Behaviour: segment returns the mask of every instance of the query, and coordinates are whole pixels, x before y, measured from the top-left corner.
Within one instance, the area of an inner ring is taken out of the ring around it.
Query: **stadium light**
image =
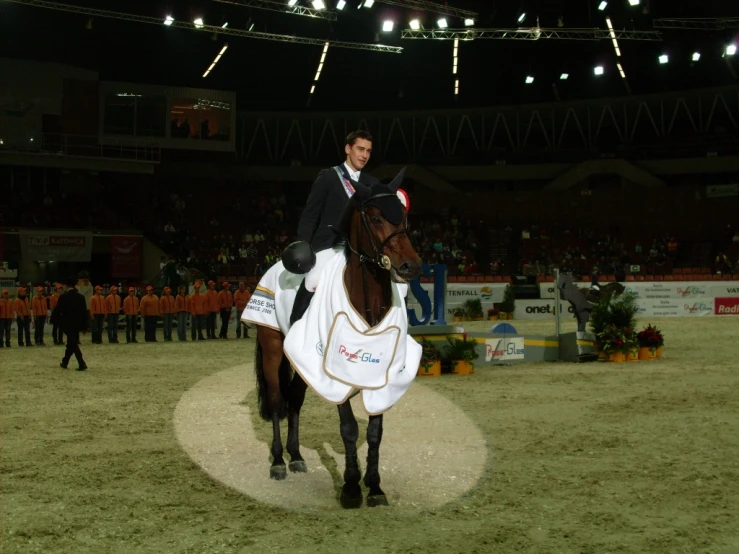
[[[465,26],[473,26],[475,21],[473,20],[475,19],[467,18],[464,21]]]
[[[363,6],[363,7],[367,8],[371,8],[373,5],[375,0],[365,0]]]
[[[594,73],[596,76],[600,76],[604,74],[604,70],[603,66],[596,66],[594,69]]]
[[[454,92],[456,98],[457,97],[459,93],[459,79],[455,80],[455,88]]]
[[[692,60],[693,62],[697,62],[700,60],[701,56],[702,55],[698,52],[694,52],[692,56]]]
[[[414,30],[419,30],[420,28],[420,23],[418,19],[413,19],[415,20],[411,20],[409,24],[411,29]]]
[[[227,49],[229,44],[225,44],[220,51],[203,75],[204,76],[201,77],[206,78],[211,71],[212,71]]]
[[[228,22],[225,22],[222,26],[222,28],[227,28],[228,26]]]
[[[532,84],[534,81],[534,77],[532,76],[526,76],[525,82],[527,83],[525,84]]]
[[[323,0],[312,0],[312,4],[314,9],[318,10],[322,10],[326,8],[325,4],[324,4]]]
[[[447,22],[445,18],[442,18],[437,21],[439,28],[444,29],[448,27],[448,26]]]
[[[560,80],[567,80],[569,78],[569,74],[567,73],[562,73],[560,76]]]
[[[288,2],[288,6],[291,7],[295,6],[297,4],[297,0],[289,0]]]
[[[737,48],[735,44],[731,44],[727,46],[725,53],[725,55],[732,56],[736,54],[736,52]]]
[[[624,70],[621,64],[619,63],[617,63],[617,67],[620,74],[622,78],[623,79],[625,80],[626,79],[626,75]]]
[[[640,4],[640,0],[629,0],[629,4],[632,6],[638,6]]]
[[[329,46],[328,41],[324,45],[322,53],[314,79],[314,81],[311,87],[309,95],[310,94],[311,96],[314,92],[321,73]]]
[[[663,54],[659,56],[659,63],[662,64],[667,64],[669,60],[669,59],[667,54]]]
[[[392,31],[394,26],[394,22],[390,20],[387,20],[383,22],[383,26],[382,28],[383,32],[390,32]]]
[[[204,27],[204,23],[202,18],[198,17],[200,18],[196,18],[193,22],[194,26],[199,29]]]
[[[169,26],[174,22],[174,18],[172,16],[168,15],[165,19],[164,21],[164,25]]]
[[[526,13],[524,12],[523,12],[518,16],[517,20],[519,24],[523,23],[526,17]]]
[[[337,2],[336,9],[339,10],[343,10],[343,9],[346,5],[346,1],[344,0],[340,0]]]
[[[458,65],[458,47],[459,39],[455,39],[454,41],[453,52],[453,74],[457,75]]]
[[[604,0],[599,4],[598,8],[600,11],[604,11],[606,9],[607,5],[607,1],[605,0]]]

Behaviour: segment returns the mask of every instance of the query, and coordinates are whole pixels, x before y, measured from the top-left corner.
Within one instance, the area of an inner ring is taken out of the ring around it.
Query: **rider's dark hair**
[[[353,146],[357,139],[363,139],[373,143],[372,135],[367,131],[362,130],[358,130],[349,134],[346,138],[346,145]]]

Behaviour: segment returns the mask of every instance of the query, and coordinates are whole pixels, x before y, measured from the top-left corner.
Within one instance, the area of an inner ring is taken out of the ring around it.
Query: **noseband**
[[[387,255],[383,254],[383,250],[392,239],[401,234],[408,234],[408,226],[406,225],[397,229],[386,238],[379,246],[377,245],[369,223],[365,209],[366,204],[375,199],[385,197],[396,197],[396,195],[388,193],[381,193],[371,197],[360,205],[359,211],[365,230],[369,236],[372,247],[374,251],[374,256],[368,255],[363,252],[356,252],[349,242],[349,249],[359,257],[360,263],[364,264],[370,262],[384,269],[389,271],[392,267],[391,261]]]

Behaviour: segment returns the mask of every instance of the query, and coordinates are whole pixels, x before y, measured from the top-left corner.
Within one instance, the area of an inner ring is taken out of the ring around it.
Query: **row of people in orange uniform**
[[[118,343],[118,323],[121,312],[126,316],[126,342],[135,342],[139,315],[143,318],[143,325],[146,342],[156,342],[156,330],[158,322],[161,317],[165,341],[171,341],[173,325],[176,320],[178,340],[187,341],[187,325],[190,318],[191,340],[216,339],[217,316],[221,316],[221,326],[218,338],[228,339],[228,326],[232,311],[235,306],[237,320],[236,337],[241,339],[242,331],[245,338],[249,338],[248,329],[239,319],[251,296],[244,283],[240,282],[237,290],[232,293],[230,282],[222,283],[223,290],[217,292],[215,281],[209,281],[207,290],[201,294],[202,282],[196,281],[192,295],[188,294],[185,286],[180,287],[177,294],[173,295],[169,287],[165,287],[161,298],[153,294],[153,287],[147,286],[145,295],[139,299],[133,287],[128,288],[128,296],[122,298],[118,293],[118,287],[112,285],[109,296],[102,296],[102,287],[96,285],[90,304],[92,343],[102,344],[103,326],[107,322],[108,343]],[[18,344],[31,346],[30,328],[33,321],[35,332],[35,345],[44,345],[44,331],[48,310],[53,310],[64,287],[58,284],[54,293],[47,299],[43,295],[44,287],[38,287],[34,298],[30,302],[24,288],[18,289],[18,296],[14,301],[9,298],[8,291],[4,290],[0,299],[0,345],[10,346],[10,331],[12,319],[16,318],[18,329]],[[64,344],[61,330],[55,325],[52,330],[54,344]]]

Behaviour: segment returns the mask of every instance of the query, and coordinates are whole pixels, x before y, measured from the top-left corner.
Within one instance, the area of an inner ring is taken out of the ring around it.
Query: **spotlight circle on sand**
[[[285,481],[275,481],[268,478],[268,464],[271,427],[260,419],[256,407],[255,380],[252,363],[227,369],[203,379],[183,395],[175,409],[174,424],[177,437],[184,450],[206,473],[219,482],[264,503],[290,509],[342,510],[336,498],[344,465],[342,443],[338,433],[339,419],[336,408],[309,392],[301,419],[301,451],[308,466],[308,472],[303,474],[289,473]],[[459,498],[475,487],[487,465],[487,448],[484,437],[474,422],[454,403],[422,383],[416,382],[401,401],[386,414],[380,457],[383,487],[392,506],[409,509],[437,507]],[[365,465],[367,446],[362,433],[359,452],[362,470]],[[367,417],[358,404],[353,406],[361,427]]]

